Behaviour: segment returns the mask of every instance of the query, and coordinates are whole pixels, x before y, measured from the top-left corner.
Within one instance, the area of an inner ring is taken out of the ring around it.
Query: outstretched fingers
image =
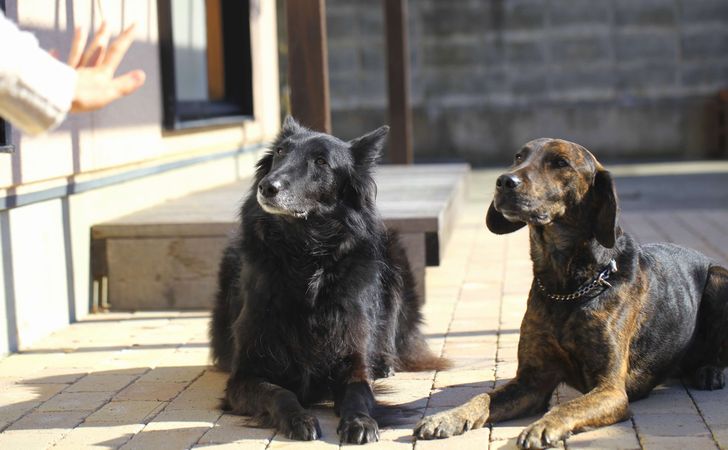
[[[91,42],[84,52],[78,65],[78,67],[94,67],[100,65],[104,60],[106,53],[106,48],[108,44],[109,37],[108,28],[106,23],[104,20],[97,30]]]
[[[67,60],[67,64],[73,68],[77,68],[80,64],[83,53],[84,48],[88,37],[88,32],[80,26],[75,28],[74,33],[74,37],[71,44],[71,48]]]
[[[103,61],[103,65],[112,72],[115,72],[125,55],[133,41],[136,28],[136,23],[134,23],[126,28],[109,46]]]

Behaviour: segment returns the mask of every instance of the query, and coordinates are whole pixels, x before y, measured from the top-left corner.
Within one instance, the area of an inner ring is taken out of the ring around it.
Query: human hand
[[[67,61],[68,65],[76,69],[77,75],[77,84],[70,112],[85,112],[99,109],[124,96],[131,94],[144,84],[146,74],[141,70],[134,70],[117,77],[113,75],[132,42],[136,24],[132,25],[126,29],[108,46],[109,35],[105,21],[98,29],[91,43],[84,49],[87,36],[80,28],[76,28],[69,56]]]

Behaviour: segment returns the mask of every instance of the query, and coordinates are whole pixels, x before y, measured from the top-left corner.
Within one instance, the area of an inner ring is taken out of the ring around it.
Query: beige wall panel
[[[67,324],[69,319],[66,255],[64,240],[64,227],[61,200],[55,200],[13,209],[10,213],[10,231],[12,238],[12,260],[14,275],[15,302],[20,348],[31,344],[36,340]]]
[[[276,1],[251,0],[251,41],[253,65],[254,105],[254,113],[262,135],[269,137],[277,133],[280,121],[279,94],[277,26],[276,19]]]

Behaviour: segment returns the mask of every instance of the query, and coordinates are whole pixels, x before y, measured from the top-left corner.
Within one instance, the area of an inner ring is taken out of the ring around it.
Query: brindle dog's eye
[[[518,163],[522,162],[523,158],[523,156],[519,153],[514,156],[514,160],[517,164]]]
[[[564,168],[569,166],[569,162],[566,159],[562,158],[558,158],[553,161],[554,166],[555,166],[559,168]]]
[[[315,163],[320,166],[328,164],[327,163],[327,161],[323,158],[320,157],[315,160]]]

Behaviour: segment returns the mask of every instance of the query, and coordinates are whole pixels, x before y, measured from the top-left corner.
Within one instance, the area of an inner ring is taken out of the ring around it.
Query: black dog
[[[728,271],[696,251],[669,244],[639,245],[618,226],[618,202],[612,177],[588,150],[577,144],[561,140],[541,139],[527,143],[516,155],[511,169],[498,178],[494,199],[486,216],[487,227],[496,234],[506,234],[528,225],[534,277],[520,331],[517,378],[492,392],[479,395],[460,407],[425,418],[414,431],[420,438],[446,437],[491,423],[544,412],[555,388],[564,381],[586,395],[556,406],[522,432],[516,443],[523,448],[551,447],[572,433],[588,427],[606,426],[628,417],[628,402],[646,397],[653,388],[671,374],[684,374],[697,389],[719,389],[724,387],[723,368],[728,365]]]
[[[431,354],[419,330],[421,311],[406,255],[396,236],[386,229],[375,207],[376,187],[370,172],[378,159],[388,127],[382,127],[350,142],[309,130],[288,117],[270,150],[258,163],[254,184],[241,210],[241,227],[224,254],[219,270],[219,289],[211,326],[213,358],[219,367],[231,371],[226,390],[226,406],[235,413],[253,415],[293,439],[312,440],[321,436],[318,420],[302,406],[333,396],[336,413],[341,417],[338,431],[342,441],[359,444],[378,440],[378,424],[371,416],[375,403],[371,387],[373,378],[389,376],[395,370],[431,370],[443,367],[443,361]]]

